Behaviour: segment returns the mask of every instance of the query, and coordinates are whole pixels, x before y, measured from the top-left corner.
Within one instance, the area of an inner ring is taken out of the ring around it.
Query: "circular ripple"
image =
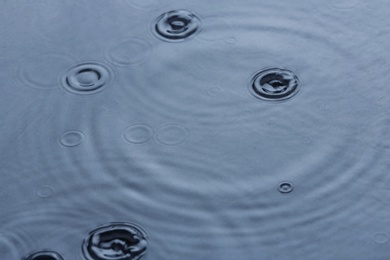
[[[292,72],[288,70],[284,69],[274,68],[269,69],[265,69],[254,75],[250,84],[249,89],[253,96],[260,99],[270,101],[282,101],[290,98],[299,92],[299,81],[297,76]]]
[[[47,198],[51,197],[54,192],[54,191],[53,187],[49,186],[44,186],[40,187],[36,192],[36,195],[41,198]]]
[[[133,224],[127,223],[112,223],[98,228],[90,232],[89,236],[83,242],[83,253],[86,259],[91,260],[134,260],[142,259],[146,252],[148,244],[147,240],[147,236],[143,229]]]
[[[282,182],[281,184],[280,182],[278,189],[280,193],[291,193],[293,191],[294,187],[292,183],[288,182]]]
[[[131,6],[138,9],[150,9],[155,8],[159,5],[161,0],[127,0],[126,2]]]
[[[157,130],[159,131],[158,132],[156,137],[158,142],[163,145],[172,146],[178,145],[186,141],[189,135],[189,131],[185,126],[181,125],[173,124],[169,124],[171,125],[166,125]]]
[[[29,255],[24,258],[24,260],[63,260],[64,258],[59,254],[55,252],[51,251],[41,251]]]
[[[388,242],[389,241],[389,237],[388,234],[387,234],[383,232],[379,232],[379,233],[374,234],[374,241],[379,244],[384,244]]]
[[[344,1],[336,0],[333,0],[329,1],[329,3],[333,8],[342,9],[350,9],[355,7],[359,5],[361,0],[342,0]]]
[[[132,38],[130,39],[125,39],[118,43],[114,45],[109,47],[106,52],[106,57],[109,62],[115,65],[120,66],[128,66],[134,64],[139,63],[149,58],[152,52],[152,45],[147,41],[143,39],[139,38]]]
[[[111,73],[110,69],[106,66],[98,63],[91,63],[87,62],[87,63],[78,64],[70,69],[62,79],[62,84],[65,89],[75,94],[93,94],[104,90],[111,78]]]
[[[52,90],[57,88],[58,83],[58,79],[60,76],[62,71],[67,68],[73,63],[72,58],[64,54],[60,53],[45,53],[38,56],[32,57],[21,64],[18,69],[18,79],[23,85],[38,89],[45,90]]]
[[[122,135],[122,138],[127,142],[133,144],[142,144],[148,142],[153,136],[153,130],[150,126],[141,124],[142,125],[132,125],[126,128]]]
[[[84,139],[84,135],[82,132],[78,131],[69,131],[62,134],[59,141],[61,145],[65,146],[66,147],[75,147],[81,144],[82,140]]]
[[[186,10],[174,10],[163,14],[157,18],[154,28],[155,35],[159,38],[163,40],[170,41],[182,41],[194,37],[200,30],[201,23],[199,18],[194,14]]]

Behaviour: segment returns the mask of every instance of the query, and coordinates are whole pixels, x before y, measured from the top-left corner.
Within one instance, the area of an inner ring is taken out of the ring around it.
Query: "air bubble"
[[[41,251],[29,255],[24,258],[23,260],[64,260],[64,258],[59,254],[53,251]]]
[[[286,100],[292,97],[299,92],[299,82],[298,78],[292,71],[284,69],[276,68],[272,68],[270,69],[263,70],[253,76],[249,89],[251,94],[257,98],[268,101],[281,101]]]
[[[156,36],[161,39],[167,41],[182,41],[194,37],[200,30],[201,23],[199,18],[194,14],[186,10],[174,10],[169,12],[165,13],[158,17],[154,27],[154,31]]]
[[[60,140],[59,139],[60,144],[66,147],[75,147],[81,144],[82,140],[84,139],[84,135],[82,132],[78,131],[67,131],[61,135]]]
[[[83,63],[75,66],[70,69],[63,78],[62,83],[65,89],[75,94],[91,94],[99,92],[103,90],[108,84],[111,78],[112,73],[110,69],[106,65],[95,63]]]
[[[146,253],[148,244],[147,240],[147,236],[143,229],[133,224],[127,223],[112,223],[98,228],[90,232],[89,237],[83,241],[83,253],[86,259],[91,260],[141,260]]]
[[[284,194],[289,193],[291,193],[293,191],[294,187],[292,183],[288,182],[283,182],[281,183],[280,183],[278,188],[279,192]]]

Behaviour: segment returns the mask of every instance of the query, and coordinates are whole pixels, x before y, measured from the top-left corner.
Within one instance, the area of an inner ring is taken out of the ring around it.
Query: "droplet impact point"
[[[279,192],[284,194],[291,193],[294,189],[294,187],[292,183],[288,182],[283,182],[279,184],[278,190]]]
[[[61,255],[56,252],[52,251],[42,251],[34,253],[33,253],[29,255],[22,259],[25,260],[64,260],[64,259]]]
[[[289,99],[298,93],[300,87],[298,78],[292,71],[284,69],[276,68],[269,68],[261,71],[254,75],[250,83],[249,88],[251,94],[255,97],[262,100],[271,101],[283,101]]]
[[[144,230],[138,226],[130,223],[112,223],[98,228],[90,232],[89,236],[84,240],[82,248],[84,257],[89,260],[141,260],[145,255],[148,247],[147,236]]]
[[[165,41],[176,42],[181,41],[192,38],[200,31],[201,23],[199,17],[193,13],[186,10],[174,10],[163,14],[157,18],[154,27],[153,31],[157,38],[161,39]]]
[[[64,133],[61,136],[59,141],[62,146],[67,147],[75,147],[81,144],[82,140],[84,139],[84,135],[82,132],[78,131],[68,131]]]

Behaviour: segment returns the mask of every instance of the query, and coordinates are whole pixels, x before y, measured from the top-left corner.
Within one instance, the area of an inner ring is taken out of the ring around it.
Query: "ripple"
[[[160,5],[161,1],[162,0],[126,0],[126,3],[135,8],[140,9],[152,9],[156,8]]]
[[[384,244],[388,242],[389,240],[389,236],[388,234],[383,232],[379,232],[379,233],[374,234],[374,241],[378,244]]]
[[[174,42],[181,41],[192,38],[200,31],[201,22],[198,16],[189,11],[185,10],[174,10],[163,14],[157,18],[155,23],[153,33],[160,39],[167,41]]]
[[[127,66],[140,63],[146,60],[151,56],[153,49],[151,43],[146,40],[141,38],[134,37],[129,39],[125,39],[119,42],[112,46],[109,46],[106,51],[106,57],[109,62],[115,65],[120,66]]]
[[[330,0],[329,3],[331,6],[337,9],[349,9],[357,7],[361,2],[361,0],[345,0],[341,1],[337,0]]]
[[[67,131],[61,135],[59,141],[62,146],[69,147],[75,147],[81,144],[84,138],[84,134],[80,131]]]
[[[52,251],[38,251],[40,252],[33,253],[25,257],[24,260],[62,260],[64,259],[61,255],[56,252]]]
[[[278,188],[279,192],[284,194],[289,193],[291,193],[294,189],[294,187],[292,183],[288,182],[283,182],[281,183],[280,183]]]
[[[101,91],[105,89],[110,81],[112,76],[111,70],[105,65],[98,63],[90,62],[86,62],[77,65],[68,70],[66,74],[62,79],[62,84],[64,88],[72,93],[77,94],[93,94]]]
[[[38,56],[31,57],[23,62],[18,69],[18,79],[22,85],[23,85],[42,90],[52,90],[57,89],[58,84],[58,80],[62,72],[68,68],[73,62],[72,58],[65,54],[53,52],[48,53],[43,53]]]
[[[233,36],[231,35],[233,27],[233,24],[226,17],[220,16],[209,16],[202,19],[202,31],[199,35],[199,40],[207,42],[213,42],[225,40],[227,43],[232,44],[238,40]]]
[[[43,186],[38,189],[37,188],[36,194],[38,197],[43,198],[48,198],[52,196],[54,192],[54,188],[50,186],[44,185],[46,186]]]
[[[147,247],[148,245],[146,233],[139,227],[133,224],[127,223],[110,223],[110,224],[100,227],[90,232],[89,237],[83,241],[83,252],[86,259],[95,260],[108,260],[112,259],[135,260],[142,259],[146,253]]]
[[[189,136],[189,132],[188,128],[182,125],[176,124],[169,124],[161,127],[157,130],[157,134],[156,136],[158,143],[168,146],[175,146],[181,144],[186,141]]]
[[[299,89],[299,81],[296,75],[292,72],[288,70],[284,69],[274,68],[269,69],[265,69],[254,75],[250,84],[249,89],[253,96],[260,99],[270,101],[281,101],[289,99],[298,93]]]
[[[152,127],[142,124],[138,124],[140,125],[132,125],[126,128],[122,135],[123,140],[129,143],[134,144],[143,144],[149,141],[153,136],[154,131]]]

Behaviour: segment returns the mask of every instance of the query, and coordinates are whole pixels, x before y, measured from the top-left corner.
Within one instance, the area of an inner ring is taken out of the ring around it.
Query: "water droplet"
[[[292,72],[288,70],[284,69],[274,68],[269,69],[265,69],[254,75],[250,84],[249,89],[253,96],[260,99],[270,101],[280,101],[288,99],[298,93],[299,89],[299,81],[297,76]]]
[[[44,186],[40,187],[36,192],[36,195],[41,198],[47,198],[51,197],[54,192],[54,191],[53,187],[49,186]]]
[[[53,251],[41,251],[29,255],[24,258],[24,260],[63,260],[64,258],[59,254]]]
[[[389,241],[389,237],[388,234],[387,234],[383,232],[379,232],[374,235],[374,241],[379,244],[384,244],[388,242]]]
[[[150,9],[158,7],[160,3],[160,0],[127,0],[126,2],[131,6],[138,9]]]
[[[143,39],[134,37],[130,39],[125,39],[120,42],[108,47],[106,53],[106,57],[109,62],[115,65],[120,66],[128,66],[134,64],[139,63],[149,58],[152,52],[152,45],[147,41]]]
[[[147,240],[147,236],[143,229],[133,224],[127,223],[113,223],[98,228],[90,232],[89,236],[83,241],[83,253],[86,259],[91,260],[138,260],[143,258],[146,253],[148,244]]]
[[[153,136],[154,131],[153,130],[150,126],[141,124],[139,125],[132,125],[126,128],[122,135],[123,139],[127,142],[133,144],[142,144],[148,142]]]
[[[62,82],[65,89],[73,93],[78,94],[91,94],[99,92],[103,90],[107,85],[111,78],[112,73],[110,69],[105,65],[100,64],[96,63],[83,63],[75,66],[70,69],[63,78]]]
[[[174,10],[169,12],[165,13],[158,17],[154,29],[155,35],[159,38],[166,41],[182,41],[194,37],[200,30],[200,19],[194,14],[186,10]]]
[[[81,144],[82,140],[84,139],[84,135],[82,132],[78,131],[70,131],[63,133],[60,138],[60,144],[66,147],[75,147]]]
[[[50,90],[57,89],[58,84],[58,80],[63,70],[69,67],[73,62],[71,58],[63,54],[59,53],[45,53],[40,55],[29,59],[23,62],[19,68],[18,73],[18,78],[21,82],[21,84],[29,86],[33,88],[44,90]]]
[[[189,135],[189,131],[185,126],[181,125],[173,124],[169,124],[171,125],[166,125],[162,127],[158,130],[157,136],[157,140],[160,144],[169,146],[173,146],[178,145],[184,142],[185,142]]]
[[[283,182],[281,183],[280,183],[278,188],[279,192],[284,194],[292,192],[294,188],[293,184],[289,182]]]

